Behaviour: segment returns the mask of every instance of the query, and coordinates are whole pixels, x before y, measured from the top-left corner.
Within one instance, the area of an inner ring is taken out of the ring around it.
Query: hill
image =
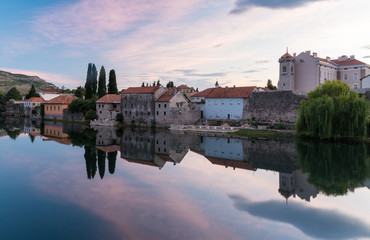
[[[57,89],[57,86],[42,79],[37,76],[29,76],[21,74],[15,74],[3,71],[0,70],[0,92],[7,92],[10,88],[15,87],[23,94],[27,94],[30,89],[32,84],[34,84],[36,91],[40,91],[44,89]]]

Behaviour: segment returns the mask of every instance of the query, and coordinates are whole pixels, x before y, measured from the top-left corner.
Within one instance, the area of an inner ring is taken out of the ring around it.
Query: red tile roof
[[[250,86],[248,87],[239,87],[219,88],[214,88],[213,91],[210,92],[206,98],[245,98],[249,97],[250,93],[254,91],[257,87],[255,86]]]
[[[33,97],[28,99],[25,101],[36,102],[42,102],[45,100],[41,97]]]
[[[281,58],[285,58],[292,57],[292,55],[290,55],[287,51],[285,54],[281,56]]]
[[[136,94],[148,94],[148,93],[152,94],[156,92],[160,87],[158,86],[154,86],[156,87],[131,87],[121,93],[124,94],[132,93]]]
[[[207,89],[202,91],[194,94],[190,96],[193,97],[207,97],[210,92],[214,89],[216,88],[209,88]]]
[[[110,146],[97,146],[96,148],[102,151],[107,152],[113,152],[120,151],[120,146],[112,145]]]
[[[44,102],[46,104],[69,104],[73,101],[71,100],[78,98],[72,95],[61,95],[59,96],[54,98],[48,101]]]
[[[334,63],[340,66],[355,65],[361,65],[366,63],[360,61],[356,59],[350,60],[352,59],[349,59],[344,61],[340,61],[337,59],[332,60]]]
[[[171,90],[170,90],[166,92],[157,99],[156,102],[167,102],[171,100],[176,94],[172,88]]]
[[[175,88],[184,89],[191,89],[193,88],[186,86],[188,85],[181,85]]]
[[[106,94],[106,95],[97,100],[96,102],[114,103],[120,103],[121,101],[121,97],[120,95],[112,94]]]
[[[234,160],[224,159],[213,157],[211,157],[207,156],[207,159],[213,164],[230,167],[244,169],[254,171],[256,171],[256,168],[252,168],[249,164],[248,162],[242,161],[238,161]]]
[[[55,89],[43,89],[42,92],[45,93],[57,93],[57,90]]]

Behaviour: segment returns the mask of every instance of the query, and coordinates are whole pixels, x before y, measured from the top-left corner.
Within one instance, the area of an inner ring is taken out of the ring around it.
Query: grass
[[[233,135],[251,137],[257,137],[276,138],[291,138],[296,137],[295,133],[289,132],[279,132],[275,131],[257,130],[247,129],[243,129],[236,132],[230,133],[229,134]]]

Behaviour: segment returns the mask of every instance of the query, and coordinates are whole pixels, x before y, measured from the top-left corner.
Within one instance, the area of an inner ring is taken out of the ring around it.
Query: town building
[[[181,85],[175,88],[177,89],[183,93],[185,95],[192,94],[190,93],[196,92],[194,88],[190,87],[189,87],[186,85]]]
[[[6,102],[6,110],[4,114],[4,116],[10,116],[19,117],[24,115],[24,101],[17,101],[13,99],[10,99],[10,100]]]
[[[121,112],[123,116],[123,122],[126,124],[132,124],[145,125],[150,126],[155,124],[155,102],[166,90],[161,86],[156,86],[152,87],[131,87],[121,93]]]
[[[197,92],[191,95],[189,98],[192,103],[205,103],[205,99],[208,94],[215,88],[209,88],[200,92]]]
[[[48,101],[62,94],[60,93],[58,93],[56,89],[44,89],[41,91],[37,93],[45,100],[43,101]]]
[[[170,127],[171,124],[183,125],[194,124],[200,119],[200,111],[197,111],[190,108],[189,101],[184,95],[181,91],[177,91],[176,89],[170,89],[160,96],[155,102],[155,118],[156,126],[163,127]]]
[[[120,95],[112,94],[106,94],[106,95],[102,97],[96,101],[96,112],[98,116],[98,120],[115,120],[116,116],[121,110],[121,97]]]
[[[361,79],[370,74],[370,65],[355,59],[354,55],[349,56],[344,55],[336,59],[331,59],[330,57],[322,58],[318,57],[316,52],[311,54],[311,51],[305,51],[296,56],[295,52],[292,57],[287,51],[279,60],[280,68],[278,87],[279,90],[295,90],[306,93],[314,89],[327,80],[333,80],[338,79],[348,84],[351,89],[357,89],[361,88]]]
[[[233,86],[235,87],[215,88],[205,97],[204,114],[204,118],[209,119],[237,120],[246,119],[247,107],[248,99],[251,92],[262,91],[266,91],[266,89],[253,86],[245,87],[237,87]]]
[[[359,80],[361,80],[361,85],[362,87],[360,88],[365,89],[370,89],[370,74],[368,75],[367,75]]]
[[[68,108],[68,106],[76,97],[72,95],[59,95],[59,96],[52,99],[48,101],[44,102],[44,118],[49,119],[63,119],[63,110]]]
[[[24,103],[24,115],[28,117],[35,115],[39,115],[40,111],[37,111],[37,114],[34,114],[33,111],[40,107],[41,103],[45,102],[43,101],[45,100],[41,97],[34,97],[27,99]]]

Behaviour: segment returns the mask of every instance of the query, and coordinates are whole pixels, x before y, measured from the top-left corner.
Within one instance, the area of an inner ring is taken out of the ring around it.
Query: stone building
[[[38,106],[39,108],[42,102],[43,104],[44,100],[42,97],[33,97],[28,99],[24,102],[24,115],[28,117],[33,116],[32,110],[36,110]],[[40,111],[39,110],[37,115],[38,115]]]
[[[132,124],[145,125],[149,126],[155,124],[155,102],[166,90],[161,86],[156,86],[154,87],[132,87],[128,89],[121,93],[121,111],[123,116],[123,120],[125,124]]]
[[[181,91],[176,91],[175,89],[171,89],[158,98],[155,102],[155,118],[156,126],[163,127],[168,127],[172,124],[181,125],[186,125],[193,124],[200,119],[200,111],[195,110],[191,109],[188,100]]]
[[[106,95],[96,101],[96,112],[98,116],[98,120],[115,120],[116,116],[121,110],[121,97],[120,95],[112,94],[106,94]]]
[[[306,93],[314,89],[327,80],[331,80],[338,79],[348,84],[351,89],[357,89],[361,88],[361,79],[370,74],[370,65],[355,59],[354,55],[349,56],[344,55],[336,59],[331,59],[330,57],[322,58],[318,57],[316,53],[311,54],[311,51],[305,51],[296,56],[295,52],[292,57],[287,51],[279,60],[280,68],[280,72],[278,86],[278,90],[295,90]]]
[[[370,89],[370,74],[366,76],[362,78],[361,79],[361,88],[366,89]]]
[[[181,85],[175,88],[180,91],[185,95],[187,95],[191,93],[195,92],[195,89],[191,87],[189,87],[186,85]]]
[[[208,95],[214,88],[209,88],[205,90],[203,90],[203,91],[192,94],[189,98],[192,103],[205,103],[205,99]]]
[[[4,116],[10,116],[19,117],[24,115],[24,101],[17,101],[13,99],[12,99],[7,102],[6,103],[6,112],[5,110]]]
[[[44,102],[44,118],[49,119],[58,119],[62,120],[63,118],[63,110],[68,108],[68,106],[76,97],[72,95],[59,95],[59,96],[52,99],[48,101]]]

